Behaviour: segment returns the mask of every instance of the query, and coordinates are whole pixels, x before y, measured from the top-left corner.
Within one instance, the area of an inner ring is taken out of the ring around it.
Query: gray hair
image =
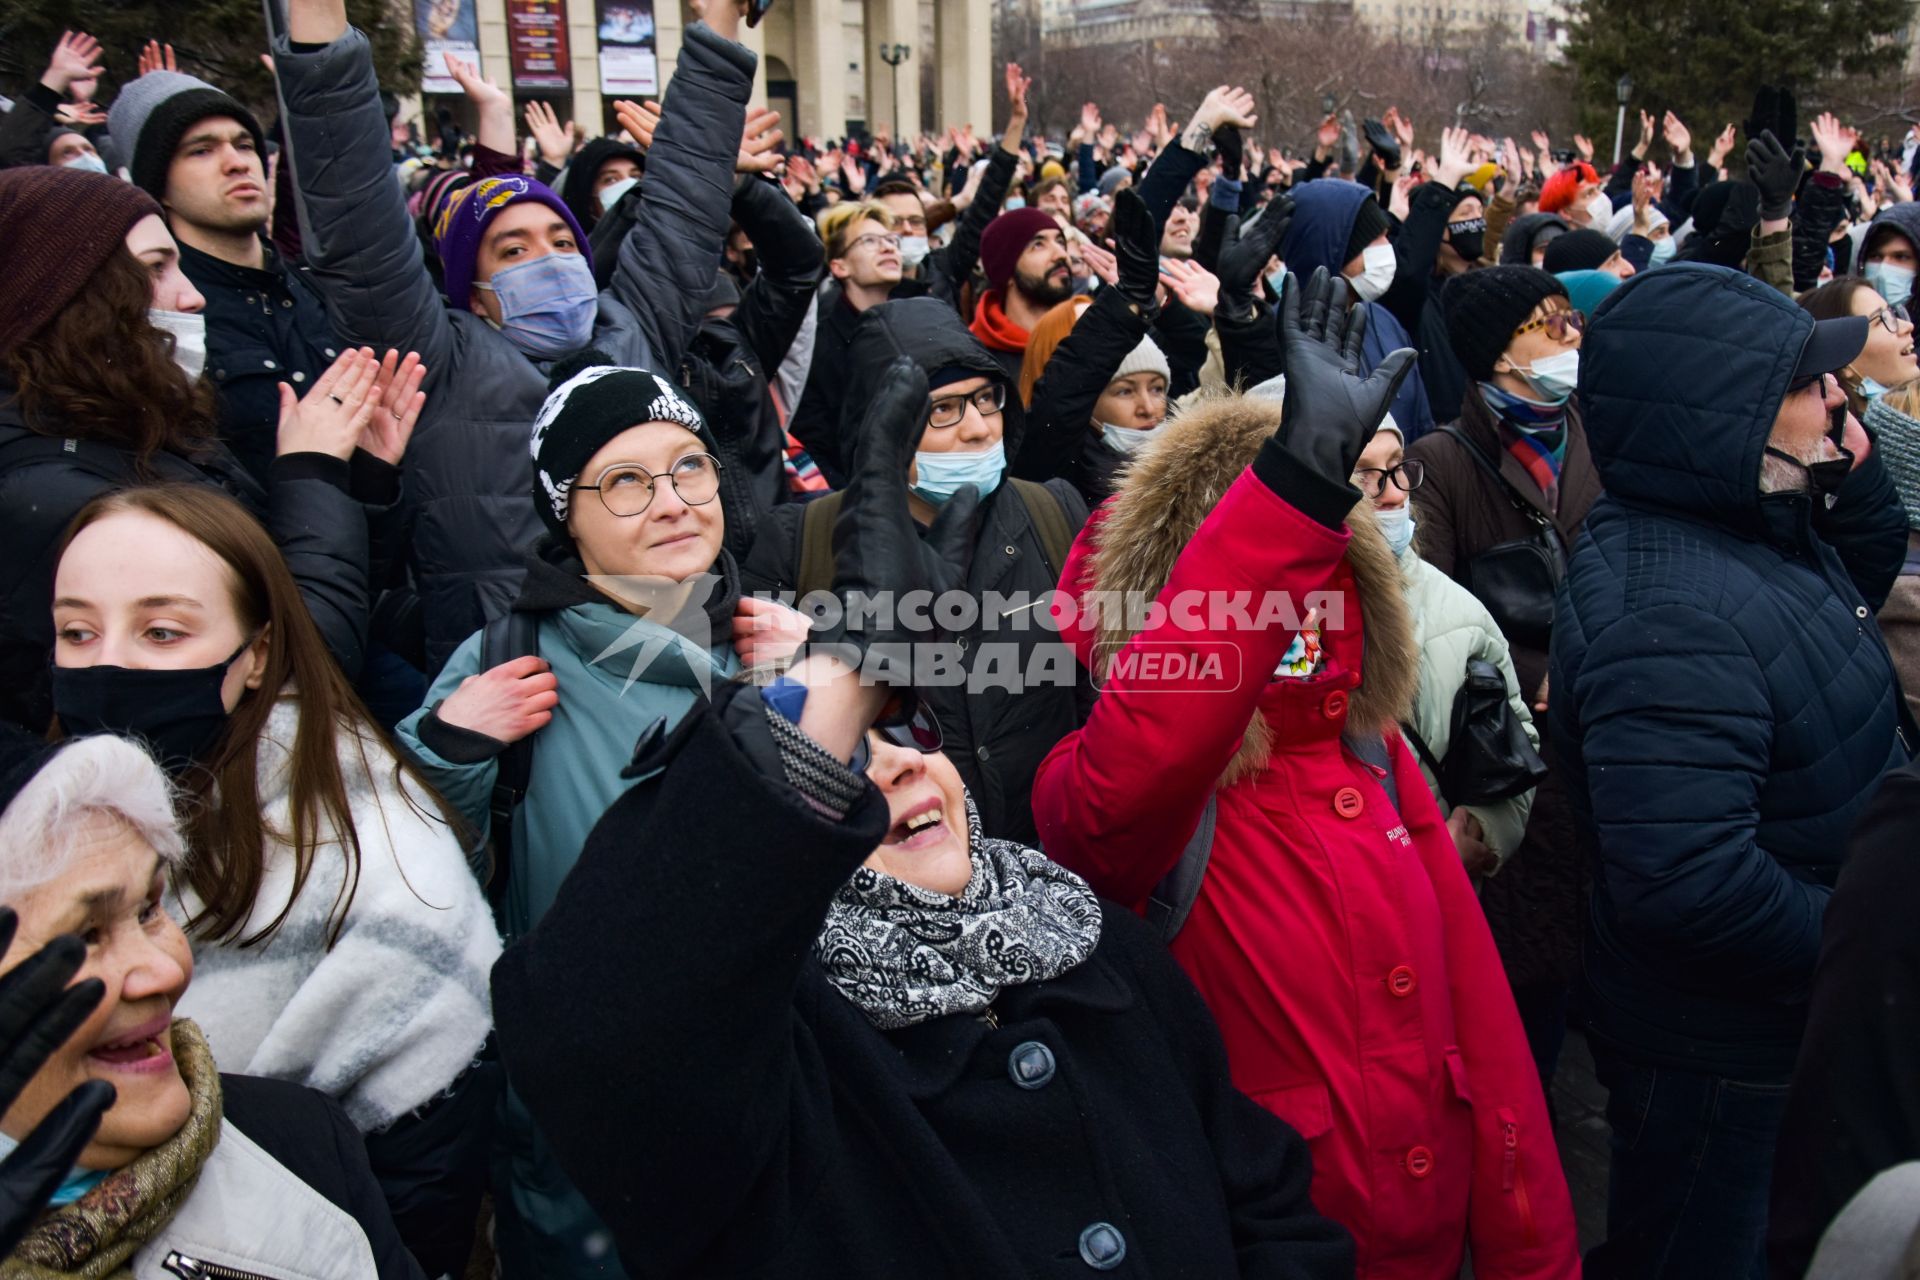
[[[84,819],[93,814],[110,815],[128,824],[168,865],[178,864],[186,850],[173,803],[173,789],[164,772],[144,749],[131,741],[106,734],[78,739],[61,746],[0,814],[0,902],[64,875],[82,846],[75,837]]]

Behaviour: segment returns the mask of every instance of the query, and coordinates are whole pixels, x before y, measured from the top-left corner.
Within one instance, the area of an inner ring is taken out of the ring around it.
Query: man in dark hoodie
[[[888,363],[905,353],[927,373],[933,408],[912,465],[902,478],[917,525],[925,529],[960,488],[971,483],[983,494],[967,561],[951,565],[953,585],[975,603],[926,641],[947,646],[956,674],[922,689],[942,725],[947,753],[959,768],[990,835],[1034,842],[1037,838],[1029,799],[1038,762],[1081,720],[1086,691],[1070,650],[1045,623],[1044,607],[1030,607],[1057,584],[1067,551],[1089,512],[1083,497],[1063,478],[1040,484],[1006,478],[1025,431],[1024,412],[1011,381],[994,355],[969,333],[951,307],[928,297],[884,303],[864,314],[852,345],[845,431],[854,432]],[[831,499],[777,508],[764,520],[742,572],[745,590],[805,594],[831,586],[833,518],[839,505]]]
[[[1681,263],[1628,280],[1599,307],[1584,343],[1579,383],[1589,447],[1605,489],[1573,551],[1557,604],[1550,667],[1552,729],[1579,809],[1597,841],[1586,957],[1588,1028],[1613,1128],[1608,1237],[1586,1260],[1589,1277],[1763,1276],[1769,1169],[1805,1018],[1824,917],[1848,835],[1885,772],[1906,762],[1900,696],[1886,647],[1872,619],[1903,563],[1907,522],[1887,471],[1830,375],[1859,355],[1868,334],[1864,316],[1819,322],[1762,281],[1721,267]]]
[[[645,153],[635,146],[616,137],[598,137],[587,142],[568,164],[560,185],[559,195],[582,227],[590,232],[605,213],[613,207],[625,193],[639,182],[644,171]]]

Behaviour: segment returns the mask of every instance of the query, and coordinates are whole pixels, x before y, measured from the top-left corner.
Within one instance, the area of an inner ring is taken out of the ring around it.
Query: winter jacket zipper
[[[170,1251],[162,1263],[162,1269],[185,1280],[284,1280],[264,1273],[238,1269],[188,1256],[176,1251]]]
[[[1515,1204],[1527,1244],[1537,1244],[1538,1237],[1523,1170],[1520,1163],[1519,1124],[1516,1113],[1510,1108],[1501,1107],[1496,1113],[1501,1126],[1503,1146],[1502,1190],[1515,1196]]]

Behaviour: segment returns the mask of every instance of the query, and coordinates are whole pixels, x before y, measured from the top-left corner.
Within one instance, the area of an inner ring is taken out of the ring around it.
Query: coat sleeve
[[[1191,151],[1176,141],[1163,148],[1138,185],[1138,193],[1154,218],[1156,237],[1163,231],[1173,209],[1195,176],[1205,164],[1208,156]]]
[[[1150,321],[1138,305],[1124,298],[1117,289],[1102,289],[1052,354],[1036,383],[1014,468],[1017,477],[1042,481],[1068,473],[1094,437],[1090,429],[1095,405],[1121,363],[1147,333]]]
[[[424,386],[430,397],[453,379],[457,340],[444,300],[424,267],[420,243],[391,163],[390,132],[379,96],[368,39],[351,28],[340,39],[317,49],[296,51],[283,35],[276,35],[273,49],[289,152],[283,163],[292,164],[303,252],[338,336],[345,344],[418,352],[428,372]]]
[[[1596,873],[1614,907],[1618,928],[1657,961],[1737,982],[1790,983],[1812,976],[1829,889],[1794,879],[1758,844],[1759,798],[1770,773],[1774,715],[1760,662],[1728,620],[1694,604],[1660,603],[1640,608],[1595,635],[1575,677],[1572,694],[1599,848]]]
[[[747,178],[736,187],[731,213],[755,247],[760,270],[742,292],[742,300],[733,317],[769,379],[785,359],[816,300],[815,288],[824,262],[824,247],[814,228],[779,186],[758,178]]]
[[[657,783],[627,791],[604,816],[541,923],[509,949],[493,972],[499,1045],[511,1079],[569,1176],[610,1227],[624,1257],[663,1274],[681,1274],[722,1236],[749,1219],[756,1237],[781,1240],[836,1151],[827,1067],[799,1006],[801,979],[833,894],[885,835],[888,808],[870,785],[843,822],[831,820],[748,754],[730,712],[697,707],[677,734],[680,750]],[[755,700],[726,706],[764,717]]]
[[[424,704],[395,725],[395,737],[400,747],[438,792],[460,815],[479,838],[485,838],[490,826],[490,804],[498,767],[495,758],[463,763],[453,761],[433,751],[421,738],[421,723],[469,677],[479,674],[481,634],[476,632],[455,650],[428,690]]]
[[[0,121],[0,168],[48,164],[49,136],[55,124],[54,114],[62,102],[60,95],[35,81],[15,102],[13,107]]]
[[[1018,157],[997,144],[992,147],[988,165],[974,199],[960,217],[951,240],[945,250],[941,272],[945,280],[946,300],[958,306],[962,290],[978,262],[981,240],[985,229],[1000,213],[1017,167]],[[963,322],[972,318],[962,315]]]
[[[1763,235],[1756,226],[1743,267],[1748,274],[1789,296],[1793,297],[1793,275],[1791,231],[1784,231]]]
[[[269,473],[266,523],[331,654],[350,679],[357,677],[364,663],[372,602],[368,513],[348,492],[349,464],[322,454],[293,454],[275,458]]]
[[[1816,173],[1803,185],[1795,203],[1792,220],[1792,273],[1794,289],[1798,292],[1813,288],[1818,282],[1833,231],[1846,216],[1845,191],[1833,176]]]
[[[1425,480],[1411,497],[1419,529],[1418,550],[1424,561],[1458,581],[1455,524],[1455,503],[1457,498],[1471,503],[1474,494],[1454,494],[1451,481],[1473,465],[1460,457],[1461,467],[1451,465],[1461,448],[1458,442],[1439,434],[1430,434],[1409,446],[1407,459],[1421,461],[1426,469]]]
[[[608,291],[636,315],[656,368],[676,371],[705,313],[705,300],[713,287],[730,218],[737,153],[757,56],[743,46],[715,35],[704,23],[688,26],[652,147],[648,150],[646,180],[639,184],[639,213],[621,247]]]
[[[1295,636],[1294,628],[1261,625],[1255,613],[1207,609],[1207,596],[1242,590],[1257,602],[1268,592],[1285,592],[1303,613],[1310,594],[1324,587],[1344,554],[1349,534],[1305,514],[1249,470],[1236,480],[1185,547],[1158,599],[1164,614],[1158,625],[1144,628],[1117,653],[1086,724],[1059,742],[1037,771],[1032,807],[1047,854],[1085,877],[1102,895],[1128,907],[1138,908],[1177,860],[1242,737],[1269,679]],[[1089,524],[1075,548],[1062,583],[1078,585],[1097,531]],[[1176,667],[1201,672],[1173,683],[1153,675]]]
[[[1483,244],[1491,249],[1491,258],[1496,262],[1499,257],[1499,250],[1507,230],[1517,214],[1517,205],[1510,192],[1503,191],[1495,195],[1485,207],[1486,226]],[[1483,249],[1483,260],[1489,256]]]
[[[1579,1280],[1581,1264],[1573,1211],[1537,1069],[1505,977],[1502,962],[1473,889],[1407,745],[1396,735],[1390,749],[1402,803],[1399,811],[1429,877],[1443,923],[1448,985],[1454,1019],[1455,1055],[1447,1063],[1454,1090],[1472,1107],[1474,1136],[1468,1227],[1475,1276],[1495,1280]]]
[[[1417,332],[1449,216],[1458,201],[1454,190],[1435,181],[1421,185],[1413,194],[1409,213],[1394,244],[1397,262],[1395,280],[1379,301],[1411,333]]]
[[[1871,609],[1878,610],[1885,602],[1904,563],[1908,531],[1905,510],[1884,462],[1876,451],[1849,474],[1832,509],[1815,507],[1814,526],[1817,534],[1835,550],[1854,585]]]

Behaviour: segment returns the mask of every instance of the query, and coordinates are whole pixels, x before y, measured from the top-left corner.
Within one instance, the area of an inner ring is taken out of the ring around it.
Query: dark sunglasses
[[[892,725],[874,725],[870,731],[892,745],[929,754],[941,751],[945,742],[938,722],[926,701],[921,699],[905,722]],[[848,766],[855,774],[864,774],[871,764],[872,751],[868,736],[863,734],[856,745]]]

